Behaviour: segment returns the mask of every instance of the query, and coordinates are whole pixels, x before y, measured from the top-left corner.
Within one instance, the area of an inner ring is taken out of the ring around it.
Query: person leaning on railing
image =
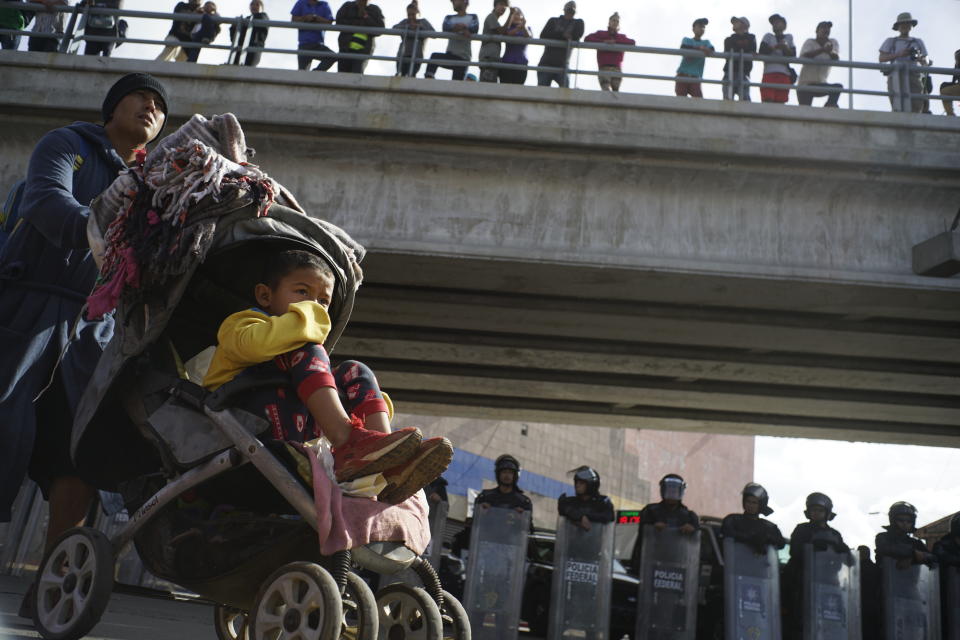
[[[264,26],[253,26],[248,43],[248,47],[264,47],[268,33],[268,27]],[[262,0],[251,0],[249,7],[251,12],[250,18],[254,20],[260,20],[265,21],[269,20],[269,16],[264,10],[264,6]],[[257,66],[261,58],[261,52],[257,51],[248,51],[245,59],[244,66]],[[230,41],[235,44],[237,37],[237,29],[235,24],[231,24],[230,29]]]
[[[435,52],[430,57],[431,62],[427,66],[425,77],[434,78],[438,67],[450,69],[454,80],[464,80],[468,68],[464,65],[446,65],[436,61],[441,61],[445,60],[461,62],[469,62],[472,57],[472,48],[469,36],[479,32],[479,20],[477,15],[465,13],[469,4],[468,0],[451,0],[453,8],[456,13],[445,16],[442,27],[443,31],[455,34],[448,41],[446,52]]]
[[[827,82],[832,67],[828,65],[812,64],[804,64],[801,69],[796,88],[798,103],[802,105],[811,106],[813,98],[826,96],[828,99],[824,106],[837,108],[842,84]],[[805,58],[827,60],[839,60],[839,45],[836,39],[830,37],[832,22],[828,21],[821,21],[816,28],[816,37],[807,39],[801,48],[800,57]]]
[[[52,34],[63,35],[65,22],[65,13],[54,10],[58,6],[69,6],[69,2],[65,0],[38,0],[46,8],[36,13],[32,32],[36,34]],[[38,35],[28,37],[28,50],[54,52],[58,50],[59,42],[59,37],[53,37]]]
[[[83,29],[84,35],[118,38],[119,33],[119,18],[114,15],[95,13],[89,13],[84,20]],[[97,41],[88,40],[85,44],[84,55],[101,55],[109,58],[116,44],[115,42]],[[121,9],[123,5],[123,0],[85,0],[81,0],[79,6],[88,5],[92,8]]]
[[[796,57],[796,50],[792,34],[784,33],[787,23],[786,19],[779,14],[773,14],[768,18],[773,32],[763,35],[758,52],[762,55],[789,57]],[[788,87],[793,84],[796,78],[795,73],[787,63],[765,61],[762,79],[762,84],[780,84]],[[786,103],[789,96],[789,88],[760,87],[761,102]]]
[[[420,17],[419,4],[415,0],[407,6],[407,19],[394,25],[393,29],[404,31],[397,55],[397,75],[403,76],[416,77],[422,63],[419,61],[423,58],[424,46],[426,39],[422,32],[431,32],[435,30],[428,20]]]
[[[550,18],[540,34],[540,39],[561,40],[568,42],[579,41],[584,33],[584,20],[574,18],[577,7],[575,1],[571,0],[564,5],[563,15]],[[569,61],[570,53],[570,45],[563,46],[545,47],[538,66],[561,68],[563,70],[554,72],[544,71],[538,71],[538,86],[550,86],[554,81],[561,87],[568,87],[569,83],[566,71]]]
[[[382,11],[377,5],[371,4],[366,0],[350,0],[342,5],[336,15],[336,24],[341,25],[346,25],[381,28],[385,25]],[[343,53],[371,55],[375,47],[375,35],[367,33],[357,33],[341,32],[338,39],[339,51]],[[337,71],[362,74],[366,68],[367,59],[339,59]]]
[[[724,65],[724,99],[732,100],[737,95],[741,101],[751,101],[748,82],[752,67],[752,59],[742,61],[735,56]],[[731,22],[733,33],[724,40],[724,52],[733,53],[755,54],[757,50],[756,35],[749,33],[750,23],[746,17],[732,17]]]
[[[510,6],[509,0],[494,0],[493,9],[483,22],[482,31],[483,35],[502,35],[507,27],[500,24],[500,19]],[[478,59],[481,63],[495,63],[501,61],[501,43],[496,41],[488,41],[481,44]],[[499,77],[499,69],[492,67],[481,67],[479,81],[484,82],[497,82]]]
[[[526,22],[522,9],[518,7],[513,6],[503,35],[522,38],[532,38],[532,33]],[[527,66],[529,61],[526,55],[527,43],[507,43],[501,61],[505,63]],[[499,69],[499,79],[501,83],[523,85],[526,81],[528,73],[526,69],[504,69]]]
[[[187,61],[186,53],[179,43],[191,42],[191,33],[194,25],[192,21],[174,20],[170,31],[165,39],[166,45],[156,59],[162,61]],[[183,13],[194,14],[200,9],[200,0],[188,0],[178,2],[174,9],[174,13]]]
[[[689,96],[693,98],[702,98],[701,81],[705,64],[705,57],[683,57],[676,72],[679,79],[675,83],[675,94],[679,97]],[[681,43],[681,49],[698,50],[706,54],[713,53],[715,49],[710,41],[702,39],[708,22],[708,18],[698,18],[692,24],[693,38],[685,37]]]
[[[960,100],[960,48],[955,53],[955,66],[957,73],[953,75],[952,82],[948,82],[940,84],[940,95],[955,96]],[[953,100],[947,99],[942,100],[946,115],[955,115],[953,104]]]
[[[620,24],[620,14],[616,12],[609,17],[607,29],[597,31],[586,36],[583,41],[589,42],[631,46],[635,44],[634,40],[619,32]],[[612,74],[617,74],[621,72],[624,55],[623,51],[607,51],[598,49],[596,53],[598,70],[602,72],[608,72]],[[621,86],[622,76],[618,75],[597,76],[601,89],[605,91],[610,90],[618,92]]]
[[[328,3],[324,0],[297,0],[291,11],[291,20],[298,23],[329,24],[333,23],[333,13]],[[298,29],[298,49],[302,50],[324,52],[332,54],[333,50],[324,44],[324,30]],[[308,68],[312,60],[317,59],[319,63],[314,70],[325,71],[332,67],[336,60],[334,56],[324,57],[319,57],[308,55],[298,55],[298,69],[303,70]]]
[[[203,4],[201,11],[202,15],[202,21],[196,24],[191,34],[191,40],[196,43],[201,44],[209,44],[217,37],[220,31],[220,24],[214,20],[219,17],[216,4],[209,0]],[[187,50],[187,61],[196,63],[202,48],[196,47]]]
[[[0,7],[0,29],[20,30],[21,31],[25,28],[28,22],[27,16],[29,12],[25,12],[18,9],[12,8]],[[21,38],[20,34],[0,34],[0,49],[7,49],[14,50],[18,49]]]

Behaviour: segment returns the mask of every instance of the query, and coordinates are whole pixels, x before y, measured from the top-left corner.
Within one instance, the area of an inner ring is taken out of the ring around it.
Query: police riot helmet
[[[813,506],[820,506],[824,508],[826,512],[826,519],[829,521],[834,519],[836,515],[833,511],[833,504],[831,499],[825,494],[818,492],[813,492],[807,496],[805,504],[806,508],[804,515],[808,518],[810,518],[808,511]]]
[[[757,483],[752,482],[745,485],[742,491],[742,497],[745,498],[751,496],[758,498],[760,502],[760,511],[764,516],[768,516],[773,513],[773,509],[768,506],[769,497],[767,492],[763,486]]]
[[[516,484],[519,481],[521,468],[517,459],[509,454],[503,454],[496,459],[495,464],[495,474],[496,472],[498,483],[499,481],[500,470],[507,469],[514,471],[515,475],[514,483]]]
[[[910,503],[903,501],[899,501],[890,506],[888,513],[889,526],[894,526],[894,520],[900,516],[906,516],[910,518],[912,522],[911,527],[911,532],[915,531],[915,525],[918,512],[916,508]]]
[[[671,473],[664,476],[659,483],[660,491],[662,499],[674,499],[682,502],[687,485],[684,480],[680,475]]]
[[[585,482],[587,485],[587,492],[591,495],[597,495],[599,491],[600,481],[599,473],[594,469],[586,465],[582,465],[574,470],[574,483],[578,480]]]

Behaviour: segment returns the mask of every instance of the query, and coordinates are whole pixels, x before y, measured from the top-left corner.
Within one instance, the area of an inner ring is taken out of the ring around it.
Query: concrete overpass
[[[0,189],[22,175],[31,147],[44,131],[75,119],[96,120],[106,87],[121,73],[142,69],[160,77],[171,89],[174,124],[194,113],[237,113],[264,169],[292,189],[303,204],[341,225],[370,248],[364,283],[352,325],[336,354],[370,361],[403,409],[412,413],[726,433],[794,436],[960,446],[960,278],[936,279],[911,274],[911,246],[942,231],[960,203],[960,121],[943,117],[675,99],[666,97],[167,63],[0,51]]]

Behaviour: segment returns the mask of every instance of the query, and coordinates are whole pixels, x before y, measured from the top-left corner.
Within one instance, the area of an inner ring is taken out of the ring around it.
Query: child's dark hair
[[[305,268],[314,268],[324,276],[329,278],[335,285],[336,279],[330,265],[321,257],[303,250],[285,250],[271,254],[266,260],[262,275],[261,282],[272,289],[277,287],[281,279],[296,269]]]

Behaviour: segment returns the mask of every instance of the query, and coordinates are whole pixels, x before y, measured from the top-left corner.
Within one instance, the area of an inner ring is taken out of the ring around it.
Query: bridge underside
[[[372,365],[403,412],[621,427],[960,446],[960,310],[949,307],[956,298],[904,289],[732,278],[484,260],[374,253],[365,260],[366,275],[351,324],[337,349],[336,358],[358,358]],[[728,300],[763,300],[765,306],[722,306]]]
[[[74,118],[96,119],[104,90],[124,71],[150,71],[166,82],[172,96],[172,125],[197,113],[235,112],[264,169],[293,191],[306,209],[339,224],[371,250],[353,319],[335,355],[369,361],[404,412],[606,426],[960,446],[960,278],[923,278],[911,273],[911,246],[942,232],[960,197],[960,124],[946,118],[519,87],[444,82],[9,52],[0,52],[0,164],[0,190],[22,175],[34,143],[46,131]]]

